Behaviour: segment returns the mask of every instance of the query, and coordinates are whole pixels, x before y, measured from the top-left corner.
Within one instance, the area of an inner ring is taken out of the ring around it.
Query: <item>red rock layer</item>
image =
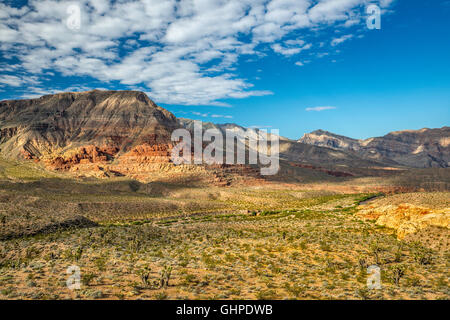
[[[135,147],[128,152],[122,155],[120,158],[121,163],[167,163],[171,162],[171,151],[174,145],[170,144],[152,144],[144,143],[146,144],[139,145]]]
[[[75,165],[79,164],[98,163],[102,163],[106,162],[114,157],[114,155],[120,150],[116,147],[109,147],[111,146],[99,147],[91,145],[79,148],[76,153],[68,157],[59,156],[48,162],[49,166],[56,170],[67,170]]]

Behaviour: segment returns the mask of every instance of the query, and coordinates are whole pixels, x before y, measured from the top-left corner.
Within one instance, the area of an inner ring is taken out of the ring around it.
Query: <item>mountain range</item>
[[[358,140],[338,135],[322,130],[318,130],[305,135],[297,142],[348,152],[359,156],[365,159],[369,159],[384,162],[392,161],[403,166],[418,168],[438,167],[445,168],[450,166],[450,127],[444,127],[439,129],[434,129],[408,130],[393,132],[381,137],[370,138],[365,140]]]
[[[113,171],[126,175],[130,172],[139,172],[155,164],[170,164],[170,152],[173,146],[170,137],[173,130],[177,128],[193,129],[193,120],[177,118],[170,112],[158,106],[143,93],[136,91],[104,91],[95,90],[78,93],[70,92],[43,96],[37,99],[19,100],[6,100],[0,102],[0,157],[12,159],[25,159],[43,163],[48,167],[59,170],[75,170],[81,165],[100,163],[116,166]],[[357,168],[391,167],[402,168],[424,168],[435,167],[446,168],[450,166],[450,127],[444,127],[439,129],[408,130],[390,133],[382,137],[358,140],[320,130],[306,134],[297,141],[280,137],[280,160],[295,166],[334,168],[338,167]],[[223,132],[246,128],[233,124],[223,124],[203,123],[203,128],[216,128]],[[258,129],[249,129],[257,133]]]

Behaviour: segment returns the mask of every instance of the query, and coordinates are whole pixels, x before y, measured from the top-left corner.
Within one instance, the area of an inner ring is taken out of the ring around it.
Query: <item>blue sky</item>
[[[417,0],[185,0],[165,0],[118,1],[98,0],[69,1],[41,0],[37,1],[5,1],[0,7],[0,99],[27,98],[60,91],[81,91],[98,88],[119,90],[124,89],[143,90],[157,103],[171,111],[177,116],[221,123],[232,122],[242,125],[281,129],[279,134],[295,139],[310,131],[321,129],[356,138],[364,138],[383,135],[390,131],[449,125],[450,113],[450,0],[421,1]],[[366,6],[374,3],[381,8],[381,30],[369,30],[366,25]],[[74,4],[80,9],[80,25],[67,23],[78,14],[67,9]]]

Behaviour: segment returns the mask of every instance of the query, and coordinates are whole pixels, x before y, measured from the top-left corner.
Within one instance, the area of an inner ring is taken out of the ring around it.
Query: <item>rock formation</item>
[[[403,239],[407,235],[415,233],[430,226],[445,228],[450,228],[449,224],[450,220],[450,209],[432,209],[405,203],[405,204],[396,205],[376,206],[370,205],[361,207],[363,208],[357,214],[367,219],[375,220],[378,225],[390,228],[395,230],[399,239]]]

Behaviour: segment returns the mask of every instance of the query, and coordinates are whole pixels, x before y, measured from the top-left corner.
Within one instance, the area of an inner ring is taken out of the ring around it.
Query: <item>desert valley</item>
[[[279,172],[275,175],[260,175],[260,165],[200,164],[173,164],[170,154],[175,145],[170,134],[177,128],[193,129],[193,121],[175,116],[138,91],[94,91],[60,93],[27,100],[3,100],[0,106],[0,299],[448,299],[450,295],[449,283],[450,243],[450,127],[392,132],[380,137],[358,140],[319,130],[304,135],[297,140],[279,137]],[[246,129],[234,124],[203,123],[204,128],[214,128],[221,132],[249,130],[258,135],[258,129]],[[369,266],[379,266],[380,288],[368,289]],[[80,288],[72,289],[67,283],[75,269],[81,279]]]

